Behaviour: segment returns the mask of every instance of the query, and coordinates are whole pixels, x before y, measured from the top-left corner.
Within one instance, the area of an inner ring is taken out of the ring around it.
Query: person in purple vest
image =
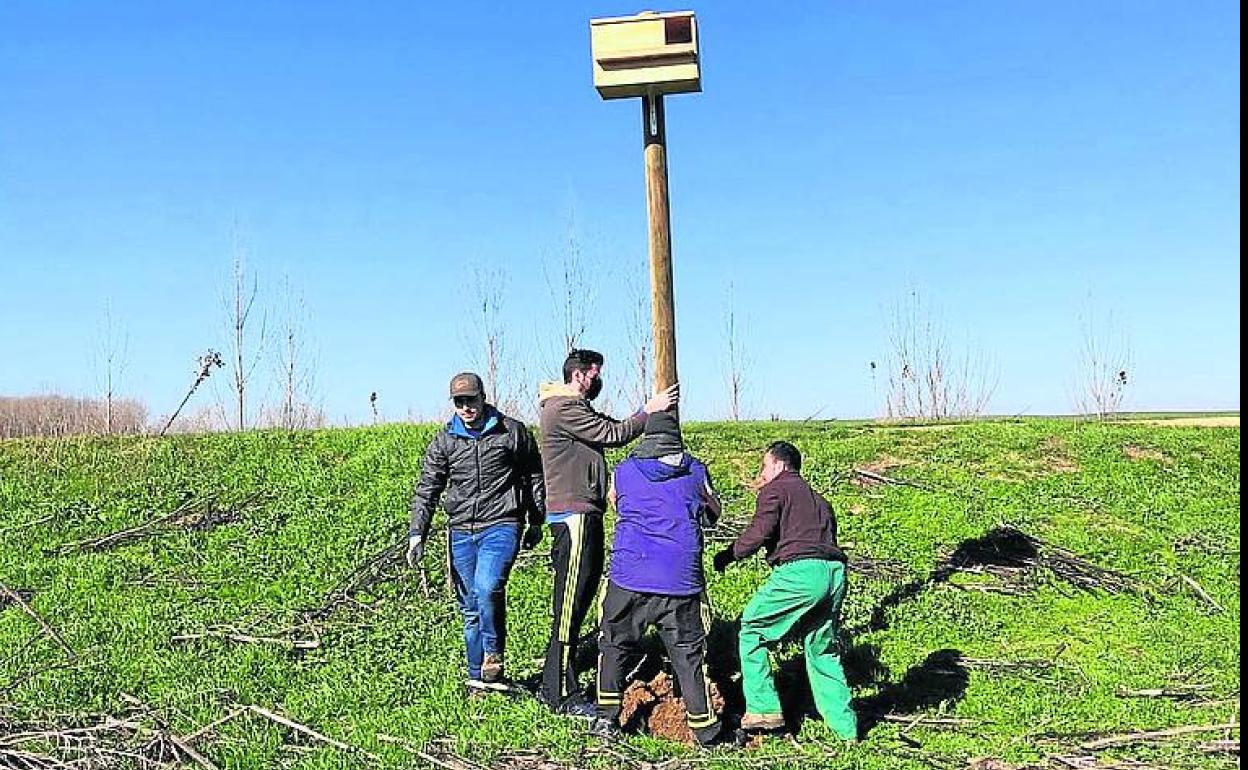
[[[609,499],[618,511],[606,588],[600,606],[599,661],[597,679],[597,714],[590,731],[603,738],[618,734],[626,663],[638,650],[641,639],[651,625],[655,626],[671,661],[686,707],[688,724],[699,743],[710,744],[719,736],[721,724],[712,706],[704,662],[710,615],[702,567],[703,529],[717,522],[721,509],[705,465],[685,451],[677,419],[671,412],[655,412],[647,416],[643,438],[631,455],[616,467]]]

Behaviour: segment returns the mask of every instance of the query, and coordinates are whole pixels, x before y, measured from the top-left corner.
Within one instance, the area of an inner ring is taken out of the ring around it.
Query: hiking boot
[[[591,735],[604,740],[614,740],[619,738],[622,732],[615,719],[595,716],[591,721],[588,731]]]
[[[489,693],[489,689],[485,682],[479,679],[470,678],[465,681],[464,686],[465,696],[469,698],[476,698],[481,697]]]
[[[785,723],[783,715],[779,713],[773,714],[763,714],[747,713],[742,717],[740,725],[741,729],[747,732],[777,732],[785,729]]]
[[[481,680],[488,684],[500,683],[504,681],[504,662],[502,653],[497,654],[485,653],[481,669]]]

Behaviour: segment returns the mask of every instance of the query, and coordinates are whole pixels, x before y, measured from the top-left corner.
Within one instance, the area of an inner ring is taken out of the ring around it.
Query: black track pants
[[[710,609],[705,595],[673,596],[633,592],[608,581],[600,610],[600,627],[598,685],[598,714],[604,718],[617,719],[620,712],[626,665],[638,650],[641,639],[651,624],[655,626],[674,669],[687,712],[688,723],[699,742],[709,742],[719,733],[720,723],[712,707],[705,665],[706,640],[710,624]]]
[[[598,590],[604,566],[604,534],[602,513],[572,513],[567,519],[550,525],[553,541],[551,557],[554,574],[552,625],[542,680],[542,698],[556,710],[570,699],[581,695],[576,672],[576,643],[580,635],[581,626]]]

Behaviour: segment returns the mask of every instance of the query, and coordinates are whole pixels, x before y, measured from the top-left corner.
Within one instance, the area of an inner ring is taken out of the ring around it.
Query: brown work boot
[[[504,662],[502,653],[497,654],[485,653],[481,670],[481,680],[487,684],[501,684],[504,680]]]
[[[747,732],[773,732],[783,730],[785,726],[783,714],[764,714],[746,713],[741,720],[740,727]]]

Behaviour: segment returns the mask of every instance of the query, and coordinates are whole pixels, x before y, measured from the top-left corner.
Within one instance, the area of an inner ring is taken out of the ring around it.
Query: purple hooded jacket
[[[703,522],[715,523],[720,507],[711,488],[706,466],[685,452],[676,466],[659,459],[627,458],[616,467],[614,476],[616,505],[619,514],[614,536],[609,577],[617,585],[630,591],[675,596],[689,596],[701,593],[705,587],[701,557],[703,542],[701,530]]]

